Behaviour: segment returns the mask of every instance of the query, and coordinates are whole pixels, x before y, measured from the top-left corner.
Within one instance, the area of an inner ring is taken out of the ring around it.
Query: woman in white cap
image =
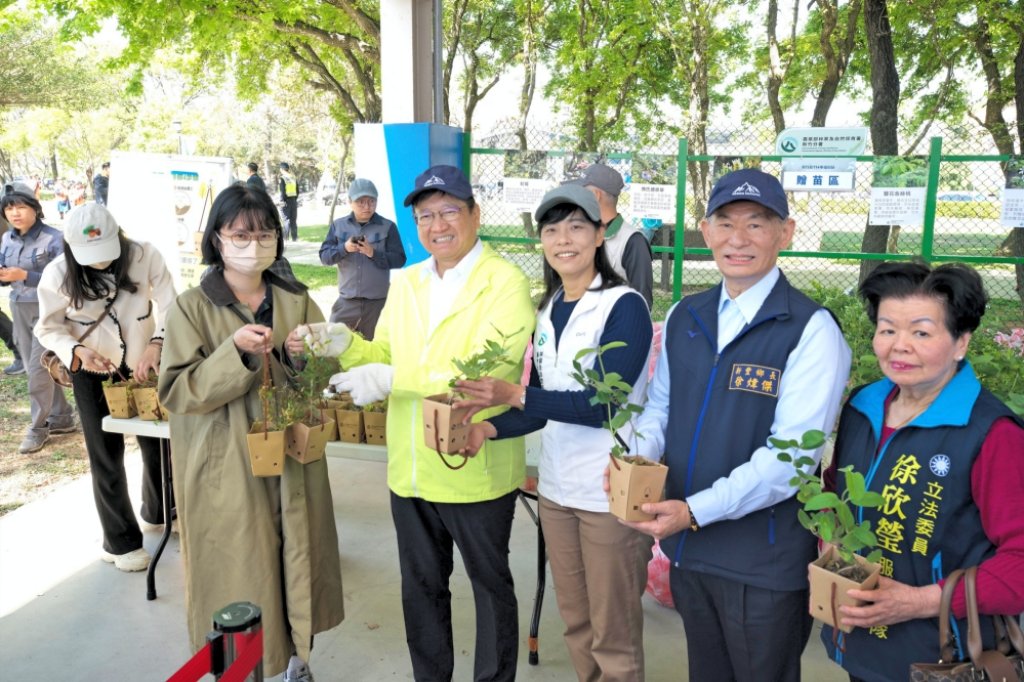
[[[59,257],[62,247],[60,231],[42,222],[43,210],[32,188],[22,183],[9,183],[0,197],[0,208],[13,229],[7,230],[0,241],[0,285],[10,286],[10,302],[13,320],[13,336],[27,373],[31,421],[19,449],[20,453],[27,454],[41,450],[53,434],[68,433],[75,430],[73,411],[65,396],[63,389],[53,383],[40,363],[43,347],[32,331],[39,314],[38,289],[42,272],[47,264]]]
[[[539,464],[539,511],[560,614],[566,624],[564,638],[579,681],[636,682],[644,680],[642,595],[646,585],[646,566],[651,556],[651,539],[619,522],[611,513],[602,482],[613,440],[601,424],[608,418],[603,405],[591,405],[594,389],[584,389],[572,379],[573,361],[578,352],[618,341],[626,345],[602,353],[602,370],[618,374],[633,387],[629,402],[643,404],[653,329],[647,304],[639,293],[627,286],[608,261],[598,203],[592,193],[582,186],[567,184],[547,192],[535,213],[545,258],[544,269],[545,290],[538,312],[530,380],[527,387],[494,378],[457,382],[454,387],[471,398],[455,405],[479,409],[503,404],[514,408],[488,420],[471,424],[467,454],[478,451],[485,439],[516,437],[542,428],[543,446]],[[585,370],[596,366],[593,353],[580,361]],[[618,431],[625,442],[632,442],[627,425]]]
[[[55,352],[70,370],[91,469],[95,501],[104,533],[102,559],[124,571],[140,571],[148,567],[151,558],[142,545],[142,534],[131,505],[124,465],[124,436],[103,431],[101,421],[109,412],[101,384],[115,372],[141,379],[159,372],[165,317],[175,298],[174,283],[161,255],[150,243],[129,241],[105,206],[89,203],[72,211],[64,230],[64,255],[45,269],[39,287],[40,316],[35,331],[42,344]],[[138,436],[143,463],[142,520],[154,527],[164,523],[161,492],[159,440]],[[92,325],[97,327],[79,343],[79,338]]]

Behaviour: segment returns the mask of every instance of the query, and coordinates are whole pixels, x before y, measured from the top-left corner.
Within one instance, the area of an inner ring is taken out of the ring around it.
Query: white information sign
[[[676,187],[672,185],[656,185],[632,183],[630,187],[631,215],[640,218],[655,218],[665,221],[674,222],[676,217]]]
[[[854,190],[855,173],[851,171],[827,170],[787,170],[784,163],[782,177],[783,188],[787,191],[832,192],[848,192]]]
[[[503,181],[503,201],[506,206],[518,212],[532,212],[539,204],[544,195],[550,187],[550,181],[544,179],[505,177]]]
[[[856,156],[863,155],[866,148],[868,129],[864,127],[838,128],[812,127],[795,127],[786,129],[779,134],[776,141],[776,154],[783,155],[810,156]]]
[[[926,189],[922,187],[914,188],[895,188],[889,187],[879,188],[873,187],[871,190],[869,216],[869,223],[873,225],[918,225],[923,223]]]
[[[111,176],[108,205],[112,213],[130,238],[150,242],[162,253],[179,292],[196,284],[203,269],[198,252],[198,239],[205,227],[213,198],[233,181],[233,162],[230,158],[189,156],[115,151],[111,155]]]
[[[1009,227],[1024,228],[1024,189],[1016,188],[1003,188],[1002,203],[1000,220],[1002,226]]]

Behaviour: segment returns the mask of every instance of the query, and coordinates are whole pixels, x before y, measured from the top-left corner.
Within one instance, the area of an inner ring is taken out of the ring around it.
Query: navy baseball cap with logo
[[[413,191],[408,194],[404,201],[404,206],[410,206],[420,194],[435,190],[443,192],[464,201],[473,197],[472,187],[460,169],[449,165],[438,165],[430,167],[416,178]]]
[[[788,200],[779,180],[773,176],[757,169],[746,168],[731,172],[721,177],[713,187],[707,208],[706,217],[711,217],[718,209],[727,204],[738,201],[750,201],[761,205],[777,214],[780,218],[785,219],[789,216]]]

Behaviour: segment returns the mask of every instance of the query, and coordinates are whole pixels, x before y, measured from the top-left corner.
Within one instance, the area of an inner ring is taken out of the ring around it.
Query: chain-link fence
[[[735,166],[756,165],[779,178],[782,158],[764,153],[774,149],[774,131],[769,127],[750,127],[737,130],[707,130],[706,153],[694,154],[692,145],[672,138],[638,151],[592,153],[571,151],[568,137],[558,131],[526,131],[511,130],[475,140],[470,159],[471,178],[483,208],[481,235],[524,270],[540,290],[542,257],[528,206],[529,188],[536,192],[578,176],[587,165],[599,160],[619,170],[628,183],[619,200],[619,212],[645,230],[654,251],[655,317],[660,319],[681,294],[713,285],[720,278],[698,229],[713,179]],[[918,158],[927,200],[924,220],[891,228],[885,244],[886,258],[924,257],[928,261],[960,260],[980,270],[991,298],[1020,302],[1024,289],[1024,230],[1000,226],[1001,193],[1006,184],[1006,158],[996,155],[983,131],[943,128],[927,131],[949,135],[939,142],[921,135],[905,144]],[[791,211],[797,225],[793,243],[780,259],[780,265],[797,286],[808,287],[815,283],[848,291],[855,289],[863,260],[880,257],[861,254],[875,172],[874,156],[857,157],[855,191],[838,193],[795,192],[790,194]],[[661,196],[665,217],[651,219],[651,191],[639,185],[676,187]]]

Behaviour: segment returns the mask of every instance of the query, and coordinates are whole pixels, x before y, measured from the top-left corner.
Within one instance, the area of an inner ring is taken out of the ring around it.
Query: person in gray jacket
[[[386,300],[390,281],[389,270],[404,267],[406,256],[396,224],[376,213],[378,191],[369,179],[357,178],[350,185],[348,191],[352,211],[349,215],[334,221],[320,249],[320,260],[325,265],[336,265],[338,269],[339,297],[331,309],[330,321],[343,323],[369,340],[373,339],[376,325]]]
[[[43,210],[33,190],[23,183],[10,183],[5,185],[0,205],[6,219],[13,226],[0,239],[0,285],[11,287],[10,304],[12,312],[14,340],[27,372],[30,403],[30,423],[19,449],[22,454],[37,452],[43,448],[52,434],[67,433],[76,430],[74,413],[62,389],[54,384],[39,361],[44,349],[33,332],[33,327],[40,316],[37,290],[44,267],[61,255],[63,248],[63,238],[60,231],[42,222]]]

